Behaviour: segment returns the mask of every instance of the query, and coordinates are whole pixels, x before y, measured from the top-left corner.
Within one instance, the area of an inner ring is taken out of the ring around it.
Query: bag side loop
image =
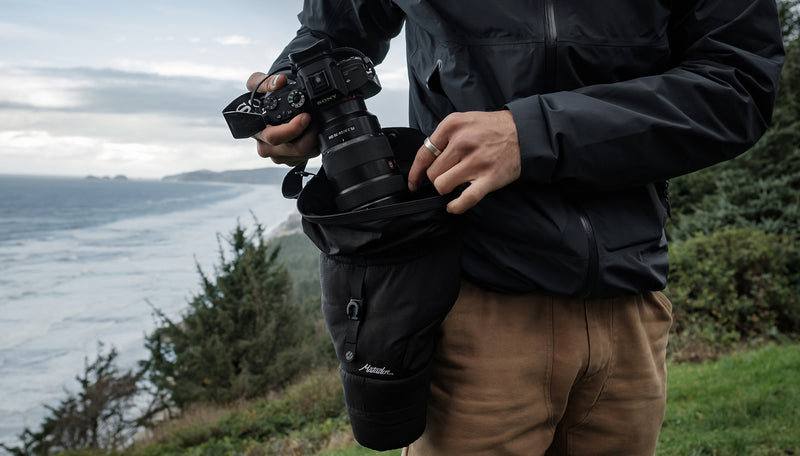
[[[358,340],[358,334],[364,314],[364,288],[366,272],[366,266],[354,266],[354,269],[361,269],[360,273],[354,271],[350,276],[350,300],[345,308],[346,315],[349,321],[345,337],[344,346],[344,361],[351,363],[356,360]]]

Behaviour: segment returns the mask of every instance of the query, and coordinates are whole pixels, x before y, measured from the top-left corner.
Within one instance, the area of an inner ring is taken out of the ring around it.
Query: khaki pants
[[[671,304],[663,294],[657,292],[606,300],[585,300],[542,294],[511,296],[491,293],[464,282],[457,302],[443,324],[443,336],[437,351],[426,429],[422,437],[402,452],[404,456],[526,455],[653,455],[665,410],[666,394],[666,344],[671,321]]]

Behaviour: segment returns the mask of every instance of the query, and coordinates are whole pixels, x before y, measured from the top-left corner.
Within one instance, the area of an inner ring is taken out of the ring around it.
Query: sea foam
[[[83,371],[85,360],[95,360],[98,342],[117,348],[119,365],[124,368],[134,368],[137,361],[145,358],[144,335],[154,329],[153,307],[177,319],[187,307],[187,301],[200,290],[196,264],[211,275],[219,259],[218,235],[226,236],[239,224],[252,231],[254,215],[267,231],[276,227],[295,210],[293,201],[283,199],[275,186],[235,186],[230,198],[198,207],[161,214],[125,218],[95,227],[56,231],[34,239],[17,239],[0,245],[0,442],[16,444],[16,437],[26,426],[36,430],[45,412],[44,405],[55,405],[65,397],[64,389],[77,393],[78,385],[74,378]]]

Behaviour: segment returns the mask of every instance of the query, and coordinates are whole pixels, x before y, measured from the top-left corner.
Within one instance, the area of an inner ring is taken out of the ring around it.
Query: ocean
[[[57,405],[67,391],[74,393],[80,389],[74,377],[83,371],[85,360],[94,361],[99,341],[118,350],[118,366],[128,369],[147,356],[143,336],[155,329],[152,306],[172,317],[179,317],[200,287],[196,264],[210,275],[219,259],[218,235],[228,235],[239,224],[252,230],[254,217],[270,232],[295,211],[294,201],[284,199],[278,186],[16,176],[0,175],[0,443],[18,444],[17,437],[26,426],[36,431],[46,412],[45,405]]]

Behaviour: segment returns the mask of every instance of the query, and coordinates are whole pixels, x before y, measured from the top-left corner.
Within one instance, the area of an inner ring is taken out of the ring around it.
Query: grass
[[[699,364],[670,364],[668,381],[668,404],[656,456],[771,456],[800,455],[800,344],[786,343],[739,353]],[[150,439],[124,451],[109,453],[114,456],[169,456],[173,455],[222,456],[273,456],[294,455],[339,456],[400,455],[400,451],[375,452],[355,444],[347,422],[338,376],[333,370],[309,377],[275,398],[257,400],[218,410],[201,408],[179,420],[164,423]],[[71,456],[95,456],[102,453],[88,451],[62,453]]]
[[[800,455],[800,344],[785,344],[732,355],[715,362],[671,366],[668,381],[668,405],[657,451],[657,456],[736,455],[758,456]]]
[[[238,456],[308,455],[331,447],[332,443],[343,442],[350,443],[352,437],[343,437],[348,428],[339,376],[335,370],[316,373],[306,378],[276,397],[253,400],[217,410],[213,407],[198,408],[189,412],[180,419],[162,423],[150,438],[121,453],[130,456],[175,456],[179,455]]]
[[[668,405],[656,456],[775,456],[800,455],[800,344],[785,344],[768,346],[760,349],[731,355],[714,362],[709,361],[701,364],[679,364],[670,366],[668,381]],[[378,453],[359,446],[353,446],[346,449],[319,453],[318,456],[365,456],[379,454],[399,456],[400,451]]]

